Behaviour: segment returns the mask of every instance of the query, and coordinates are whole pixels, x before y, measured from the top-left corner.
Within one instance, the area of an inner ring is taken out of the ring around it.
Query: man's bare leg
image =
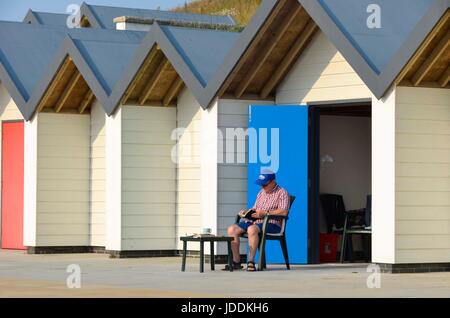
[[[235,224],[234,224],[228,228],[228,235],[234,238],[234,239],[231,244],[232,251],[233,255],[233,261],[237,263],[240,263],[240,237],[245,231],[237,225]]]
[[[260,230],[258,226],[254,225],[253,225],[249,227],[247,231],[248,235],[249,247],[249,262],[254,262],[255,257],[259,242],[259,234]]]

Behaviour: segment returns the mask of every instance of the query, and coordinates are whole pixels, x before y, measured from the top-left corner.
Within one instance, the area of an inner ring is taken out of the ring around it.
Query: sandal
[[[250,261],[247,264],[247,271],[250,272],[254,272],[256,271],[256,267],[254,262]]]
[[[240,270],[244,268],[240,263],[236,262],[233,261],[233,270]],[[228,264],[226,265],[225,266],[223,270],[225,271],[229,271],[230,269],[229,265]]]

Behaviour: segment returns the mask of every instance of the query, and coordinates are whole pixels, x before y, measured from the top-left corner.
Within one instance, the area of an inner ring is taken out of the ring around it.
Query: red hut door
[[[23,242],[23,215],[24,185],[24,122],[2,122],[2,178],[1,235],[1,248],[8,249],[25,249]]]

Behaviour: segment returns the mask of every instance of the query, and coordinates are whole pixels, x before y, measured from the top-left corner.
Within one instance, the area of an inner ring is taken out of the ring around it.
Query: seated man
[[[228,235],[235,238],[232,243],[233,261],[233,269],[242,269],[240,262],[240,236],[246,232],[248,236],[249,252],[247,267],[247,271],[256,271],[254,259],[259,243],[259,234],[262,230],[264,219],[266,215],[274,215],[287,216],[289,211],[290,199],[288,192],[276,183],[276,177],[275,173],[269,170],[263,170],[256,183],[262,187],[262,189],[257,196],[256,201],[252,209],[254,212],[250,218],[241,218],[240,223],[232,225],[228,229]],[[270,219],[268,226],[268,233],[281,233],[282,219]],[[243,210],[238,214],[242,217],[249,211]]]

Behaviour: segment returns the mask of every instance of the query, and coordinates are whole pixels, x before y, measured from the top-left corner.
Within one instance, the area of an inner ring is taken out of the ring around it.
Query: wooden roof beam
[[[95,96],[94,96],[93,92],[89,89],[85,96],[84,97],[82,102],[81,103],[79,109],[78,107],[78,111],[80,114],[84,113],[84,112],[87,108],[92,102]]]
[[[144,89],[142,93],[142,95],[139,99],[139,103],[142,107],[144,105],[146,101],[149,97],[153,89],[155,88],[159,81],[164,71],[170,64],[169,60],[165,59],[160,65],[156,71],[150,79],[148,83]]]
[[[46,93],[40,102],[40,103],[37,109],[37,112],[41,112],[48,101],[49,99],[52,95],[57,85],[66,72],[68,68],[70,65],[71,60],[68,56],[64,61],[53,80],[48,88]]]
[[[259,96],[263,99],[267,98],[286,72],[288,68],[297,56],[300,51],[308,42],[314,34],[318,28],[314,21],[311,18],[306,26],[302,31],[301,34],[293,45],[269,80],[264,86]]]
[[[251,68],[235,91],[235,95],[238,99],[242,96],[262,66],[272,53],[283,36],[296,20],[297,16],[301,12],[302,8],[300,5],[296,5],[294,9],[290,12],[286,20],[282,21],[282,25],[270,39],[268,44],[257,57],[256,61],[252,62],[252,66]]]
[[[254,46],[261,41],[264,37],[267,31],[274,21],[280,12],[282,8],[286,5],[287,1],[285,0],[281,0],[263,24],[261,28],[258,32],[256,36],[253,40],[249,48],[247,48],[245,52],[238,62],[238,64],[229,75],[220,89],[217,96],[223,96],[233,81],[236,74],[237,74],[248,59],[250,54],[253,50]]]
[[[87,17],[83,15],[80,21],[80,27],[85,28],[90,28],[91,26],[91,25]]]
[[[420,84],[427,74],[435,64],[450,45],[450,31],[448,31],[444,37],[440,41],[431,54],[424,62],[416,72],[412,79],[413,86],[417,86]]]
[[[124,95],[121,103],[124,104],[128,101],[132,93],[136,87],[137,85],[141,80],[145,73],[145,72],[151,63],[155,58],[158,54],[159,50],[157,46],[156,46],[152,48],[152,49],[145,60],[140,69],[127,90]]]
[[[441,87],[444,88],[447,86],[450,80],[450,66],[448,66],[448,67],[444,73],[441,77],[438,82]]]
[[[177,76],[177,77],[173,83],[172,84],[169,90],[163,100],[163,105],[165,106],[169,106],[172,101],[179,93],[181,89],[184,85],[184,83],[181,77]]]
[[[82,77],[80,72],[76,69],[75,72],[72,76],[62,94],[57,102],[55,106],[55,113],[59,113],[66,103],[71,93],[78,82]]]
[[[423,53],[432,41],[436,35],[442,28],[450,17],[450,9],[439,22],[422,44],[415,54],[404,68],[397,78],[395,82],[396,85],[399,85],[405,78],[405,77],[410,70],[412,66],[416,63],[419,58]]]

